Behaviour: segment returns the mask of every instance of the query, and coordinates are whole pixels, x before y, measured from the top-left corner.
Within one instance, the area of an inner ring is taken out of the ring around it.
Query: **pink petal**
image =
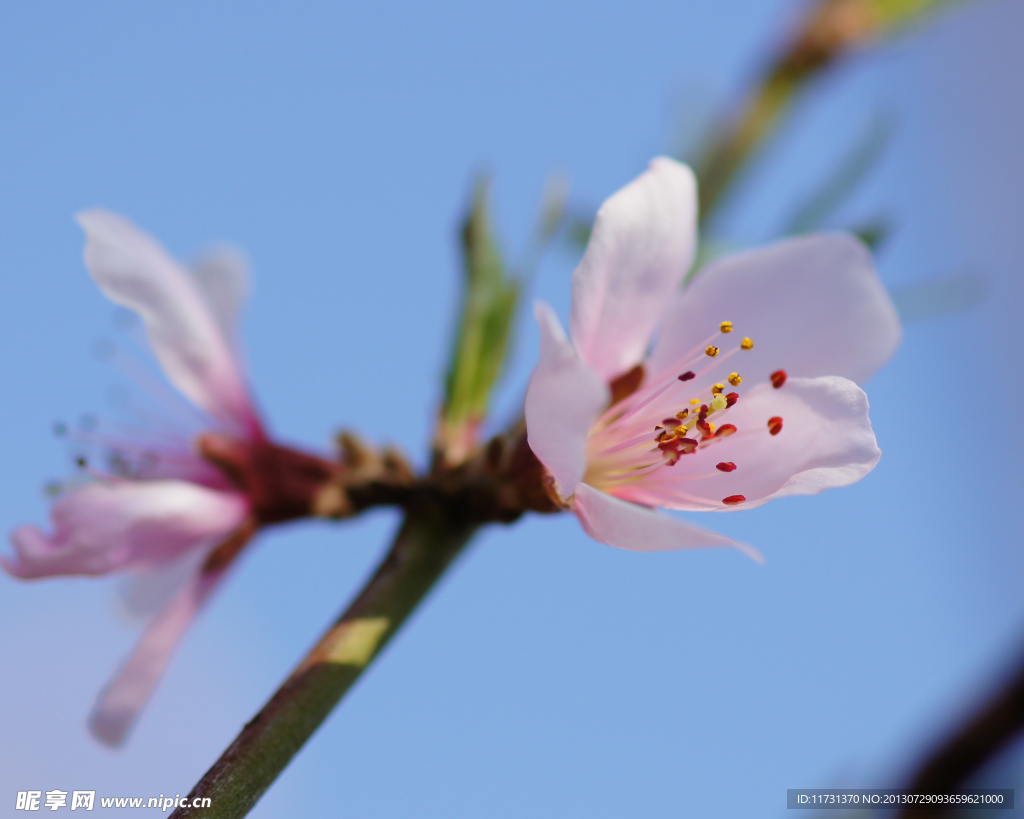
[[[197,572],[192,575],[172,600],[151,622],[123,666],[99,695],[89,720],[89,728],[98,739],[109,745],[119,745],[124,741],[142,709],[152,694],[184,633],[225,574],[226,570],[209,573]]]
[[[86,232],[85,263],[95,281],[108,298],[138,313],[145,324],[151,345],[169,380],[193,402],[221,422],[253,434],[259,434],[259,422],[250,401],[242,370],[234,354],[232,342],[226,338],[205,296],[191,275],[169,256],[155,240],[118,215],[102,210],[90,210],[78,214],[76,218]]]
[[[129,573],[120,578],[117,587],[117,597],[122,611],[133,619],[142,618],[150,618],[169,604],[171,600],[191,576],[197,572],[208,557],[207,550],[192,550],[181,557],[156,567]]]
[[[881,456],[868,416],[868,398],[856,384],[844,378],[830,376],[812,379],[792,378],[780,390],[764,384],[743,395],[738,403],[717,422],[734,424],[739,432],[683,458],[674,466],[663,468],[614,491],[616,495],[633,501],[686,510],[741,510],[763,504],[772,498],[800,494],[816,494],[826,489],[854,484],[872,470]],[[776,416],[783,418],[783,429],[775,436],[768,434],[767,420]],[[724,498],[743,494],[747,502],[728,508],[721,503]],[[716,470],[717,462],[734,462],[736,470],[725,474]]]
[[[191,265],[191,272],[212,316],[217,323],[224,338],[233,343],[236,337],[240,312],[249,291],[250,274],[247,258],[239,249],[225,245],[210,248]]]
[[[732,321],[735,332],[714,342],[726,351],[738,345],[744,335],[754,339],[754,350],[738,352],[729,365],[744,377],[760,381],[780,368],[792,376],[840,375],[862,383],[889,359],[900,342],[901,330],[895,308],[875,272],[870,253],[860,241],[846,234],[821,234],[778,242],[765,248],[729,256],[708,265],[674,301],[662,328],[662,333],[648,364],[653,374],[672,366],[692,348],[701,347],[722,321]]]
[[[235,492],[214,490],[183,481],[166,480],[141,482],[117,481],[92,483],[68,492],[56,501],[51,510],[54,532],[50,536],[33,526],[23,526],[14,531],[11,537],[15,552],[14,559],[0,558],[0,563],[10,574],[24,579],[65,575],[100,575],[112,572],[153,567],[174,559],[188,551],[221,541],[238,528],[249,512],[245,497]]]
[[[525,414],[528,441],[535,454],[553,475],[563,496],[570,495],[586,470],[586,440],[591,425],[610,400],[610,390],[603,380],[578,358],[557,317],[548,304],[537,302],[535,314],[540,327],[540,348],[539,359],[528,386],[525,401]]]
[[[650,509],[612,497],[586,484],[577,485],[575,496],[575,511],[584,529],[593,539],[611,546],[632,551],[650,552],[703,547],[736,547],[758,560],[761,556],[751,547],[738,543],[724,536],[698,528],[676,518],[660,515]]]
[[[692,262],[696,245],[697,196],[695,179],[689,167],[662,156],[653,160],[645,173],[610,197],[599,210],[585,255],[573,276],[570,328],[579,356],[608,381],[639,364],[663,315],[671,294],[678,288]]]

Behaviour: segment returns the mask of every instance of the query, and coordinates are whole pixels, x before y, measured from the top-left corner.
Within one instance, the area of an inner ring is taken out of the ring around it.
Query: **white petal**
[[[201,293],[224,338],[231,344],[235,343],[240,312],[248,293],[250,285],[249,264],[243,252],[231,246],[223,245],[208,250],[193,263],[191,271]]]
[[[195,572],[174,598],[148,625],[141,638],[122,667],[99,695],[89,719],[89,728],[98,739],[109,745],[119,745],[124,741],[163,674],[172,655],[188,627],[225,574],[224,570],[212,573]]]
[[[167,254],[155,240],[118,215],[102,210],[90,210],[78,214],[76,218],[87,234],[84,258],[91,275],[108,298],[138,313],[144,322],[151,345],[169,380],[194,403],[223,423],[253,433],[258,433],[259,424],[249,398],[242,370],[234,354],[232,344],[225,335],[193,277]]]
[[[0,562],[10,574],[22,578],[73,575],[100,575],[113,572],[151,568],[176,559],[191,550],[203,548],[224,539],[239,527],[248,514],[248,502],[236,492],[214,490],[183,481],[166,480],[141,482],[117,481],[92,483],[71,491],[59,498],[52,507],[53,535],[48,535],[34,526],[22,526],[11,534],[15,555],[13,559],[0,558]]]
[[[570,496],[586,470],[586,440],[591,425],[610,400],[610,389],[599,376],[578,358],[557,317],[548,304],[537,302],[535,314],[540,327],[540,348],[539,359],[530,380],[525,399],[525,414],[528,441],[535,454],[553,475],[563,496]]]
[[[633,486],[614,490],[616,494],[634,501],[687,510],[715,509],[743,510],[785,495],[811,494],[857,482],[873,469],[881,455],[869,420],[867,395],[854,383],[843,378],[832,376],[812,379],[790,378],[780,390],[764,384],[741,396],[737,404],[715,422],[736,425],[738,433],[681,458],[678,463],[637,480]],[[776,416],[783,418],[782,431],[773,436],[768,433],[767,420]],[[736,506],[724,507],[723,498],[742,494],[748,501]],[[734,462],[736,470],[728,473],[718,472],[715,467],[720,462]]]
[[[152,568],[131,573],[121,578],[117,587],[118,601],[126,614],[134,618],[153,616],[170,603],[173,598],[191,579],[207,558],[207,550],[193,549],[179,558]]]
[[[745,377],[760,381],[779,368],[794,376],[839,375],[862,383],[889,359],[900,342],[901,330],[896,310],[875,272],[870,253],[860,241],[846,234],[822,234],[783,241],[758,250],[728,256],[707,266],[675,300],[662,328],[662,332],[648,365],[653,374],[677,365],[681,357],[704,343],[722,321],[732,321],[735,332],[715,343],[727,351],[746,335],[754,340],[754,350],[739,352],[729,363]]]
[[[585,531],[595,540],[622,549],[645,552],[705,547],[736,547],[758,560],[760,556],[752,547],[738,543],[724,536],[696,527],[676,518],[658,514],[652,510],[608,495],[586,484],[581,484],[576,488],[575,501],[576,513]]]
[[[646,172],[609,198],[599,210],[585,255],[573,276],[570,331],[580,357],[608,381],[641,362],[673,292],[678,288],[693,260],[696,244],[697,195],[695,178],[688,167],[668,158],[655,158]]]

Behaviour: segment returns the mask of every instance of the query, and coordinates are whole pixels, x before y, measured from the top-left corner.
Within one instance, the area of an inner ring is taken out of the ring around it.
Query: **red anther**
[[[659,437],[657,447],[665,451],[677,448],[677,439],[673,438],[664,439]]]
[[[741,495],[733,495],[725,498],[721,501],[726,505],[731,506],[740,504],[746,501],[745,496]]]
[[[680,449],[682,454],[691,454],[697,449],[698,441],[690,438],[675,439],[679,443]]]
[[[685,382],[693,379],[696,377],[694,372],[688,371],[678,376],[678,381]]]
[[[769,419],[768,422],[768,428],[771,435],[776,435],[783,429],[783,418],[775,416]]]
[[[774,372],[769,376],[773,387],[777,389],[782,387],[785,383],[787,379],[787,372],[781,369]]]
[[[716,465],[716,469],[722,472],[726,472],[726,473],[734,471],[737,468],[734,462],[721,462]]]
[[[680,453],[674,450],[665,452],[665,462],[667,466],[674,466],[678,461],[680,457]]]
[[[701,417],[697,422],[695,426],[702,434],[704,438],[709,438],[712,434],[712,430],[710,424]]]
[[[732,424],[724,424],[716,430],[715,435],[716,438],[722,438],[727,437],[733,434],[737,431],[737,427]]]
[[[660,423],[669,429],[677,427],[681,424],[680,420],[673,417],[662,419],[664,420]]]
[[[730,392],[725,396],[727,401],[726,408],[733,406],[738,400],[739,394],[735,392]]]

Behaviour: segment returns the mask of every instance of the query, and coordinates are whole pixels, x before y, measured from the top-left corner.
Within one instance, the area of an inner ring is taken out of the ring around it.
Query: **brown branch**
[[[943,741],[928,756],[913,775],[908,786],[915,793],[952,793],[964,788],[970,778],[1024,732],[1024,653],[1022,653],[1008,676],[1000,686]],[[946,815],[946,811],[939,809],[926,812],[919,809],[901,812],[900,816],[909,819],[924,819]]]

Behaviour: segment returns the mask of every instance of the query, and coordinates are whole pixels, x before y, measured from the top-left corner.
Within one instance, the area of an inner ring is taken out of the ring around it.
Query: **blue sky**
[[[573,519],[530,519],[485,533],[256,809],[253,816],[724,817],[782,812],[786,788],[887,785],[1001,665],[1022,625],[1021,426],[1002,417],[1020,394],[1024,173],[1019,0],[964,5],[917,34],[848,61],[819,82],[750,173],[746,195],[721,220],[723,237],[741,246],[766,241],[879,111],[898,124],[889,152],[831,227],[887,214],[900,229],[878,262],[885,282],[896,287],[967,269],[985,277],[985,301],[971,310],[908,326],[901,352],[867,387],[883,461],[863,483],[817,497],[787,499],[746,514],[714,516],[715,528],[762,548],[765,567],[728,552],[629,555],[589,541]],[[564,173],[578,202],[597,204],[734,93],[799,6],[786,2],[380,4],[349,8],[327,3],[31,3],[0,6],[0,348],[0,378],[6,390],[0,439],[0,524],[46,520],[42,485],[71,469],[67,450],[49,433],[53,421],[116,413],[109,396],[120,375],[94,354],[97,339],[117,336],[113,312],[85,275],[74,211],[98,204],[127,214],[185,258],[218,239],[245,247],[256,275],[243,335],[254,384],[272,426],[284,439],[323,448],[343,425],[398,444],[422,463],[441,381],[459,279],[455,228],[475,171],[492,170],[501,237],[512,255],[525,247],[545,176]],[[127,748],[113,753],[94,744],[83,725],[95,693],[133,643],[141,624],[118,612],[114,581],[74,579],[24,584],[0,577],[0,650],[7,659],[0,684],[0,806],[22,789],[95,789],[103,795],[184,794],[273,690],[373,566],[397,521],[384,511],[341,526],[309,524],[267,533],[188,637]],[[565,315],[574,254],[565,248],[548,256],[534,289]],[[536,331],[528,320],[499,406],[514,410],[536,350]]]

